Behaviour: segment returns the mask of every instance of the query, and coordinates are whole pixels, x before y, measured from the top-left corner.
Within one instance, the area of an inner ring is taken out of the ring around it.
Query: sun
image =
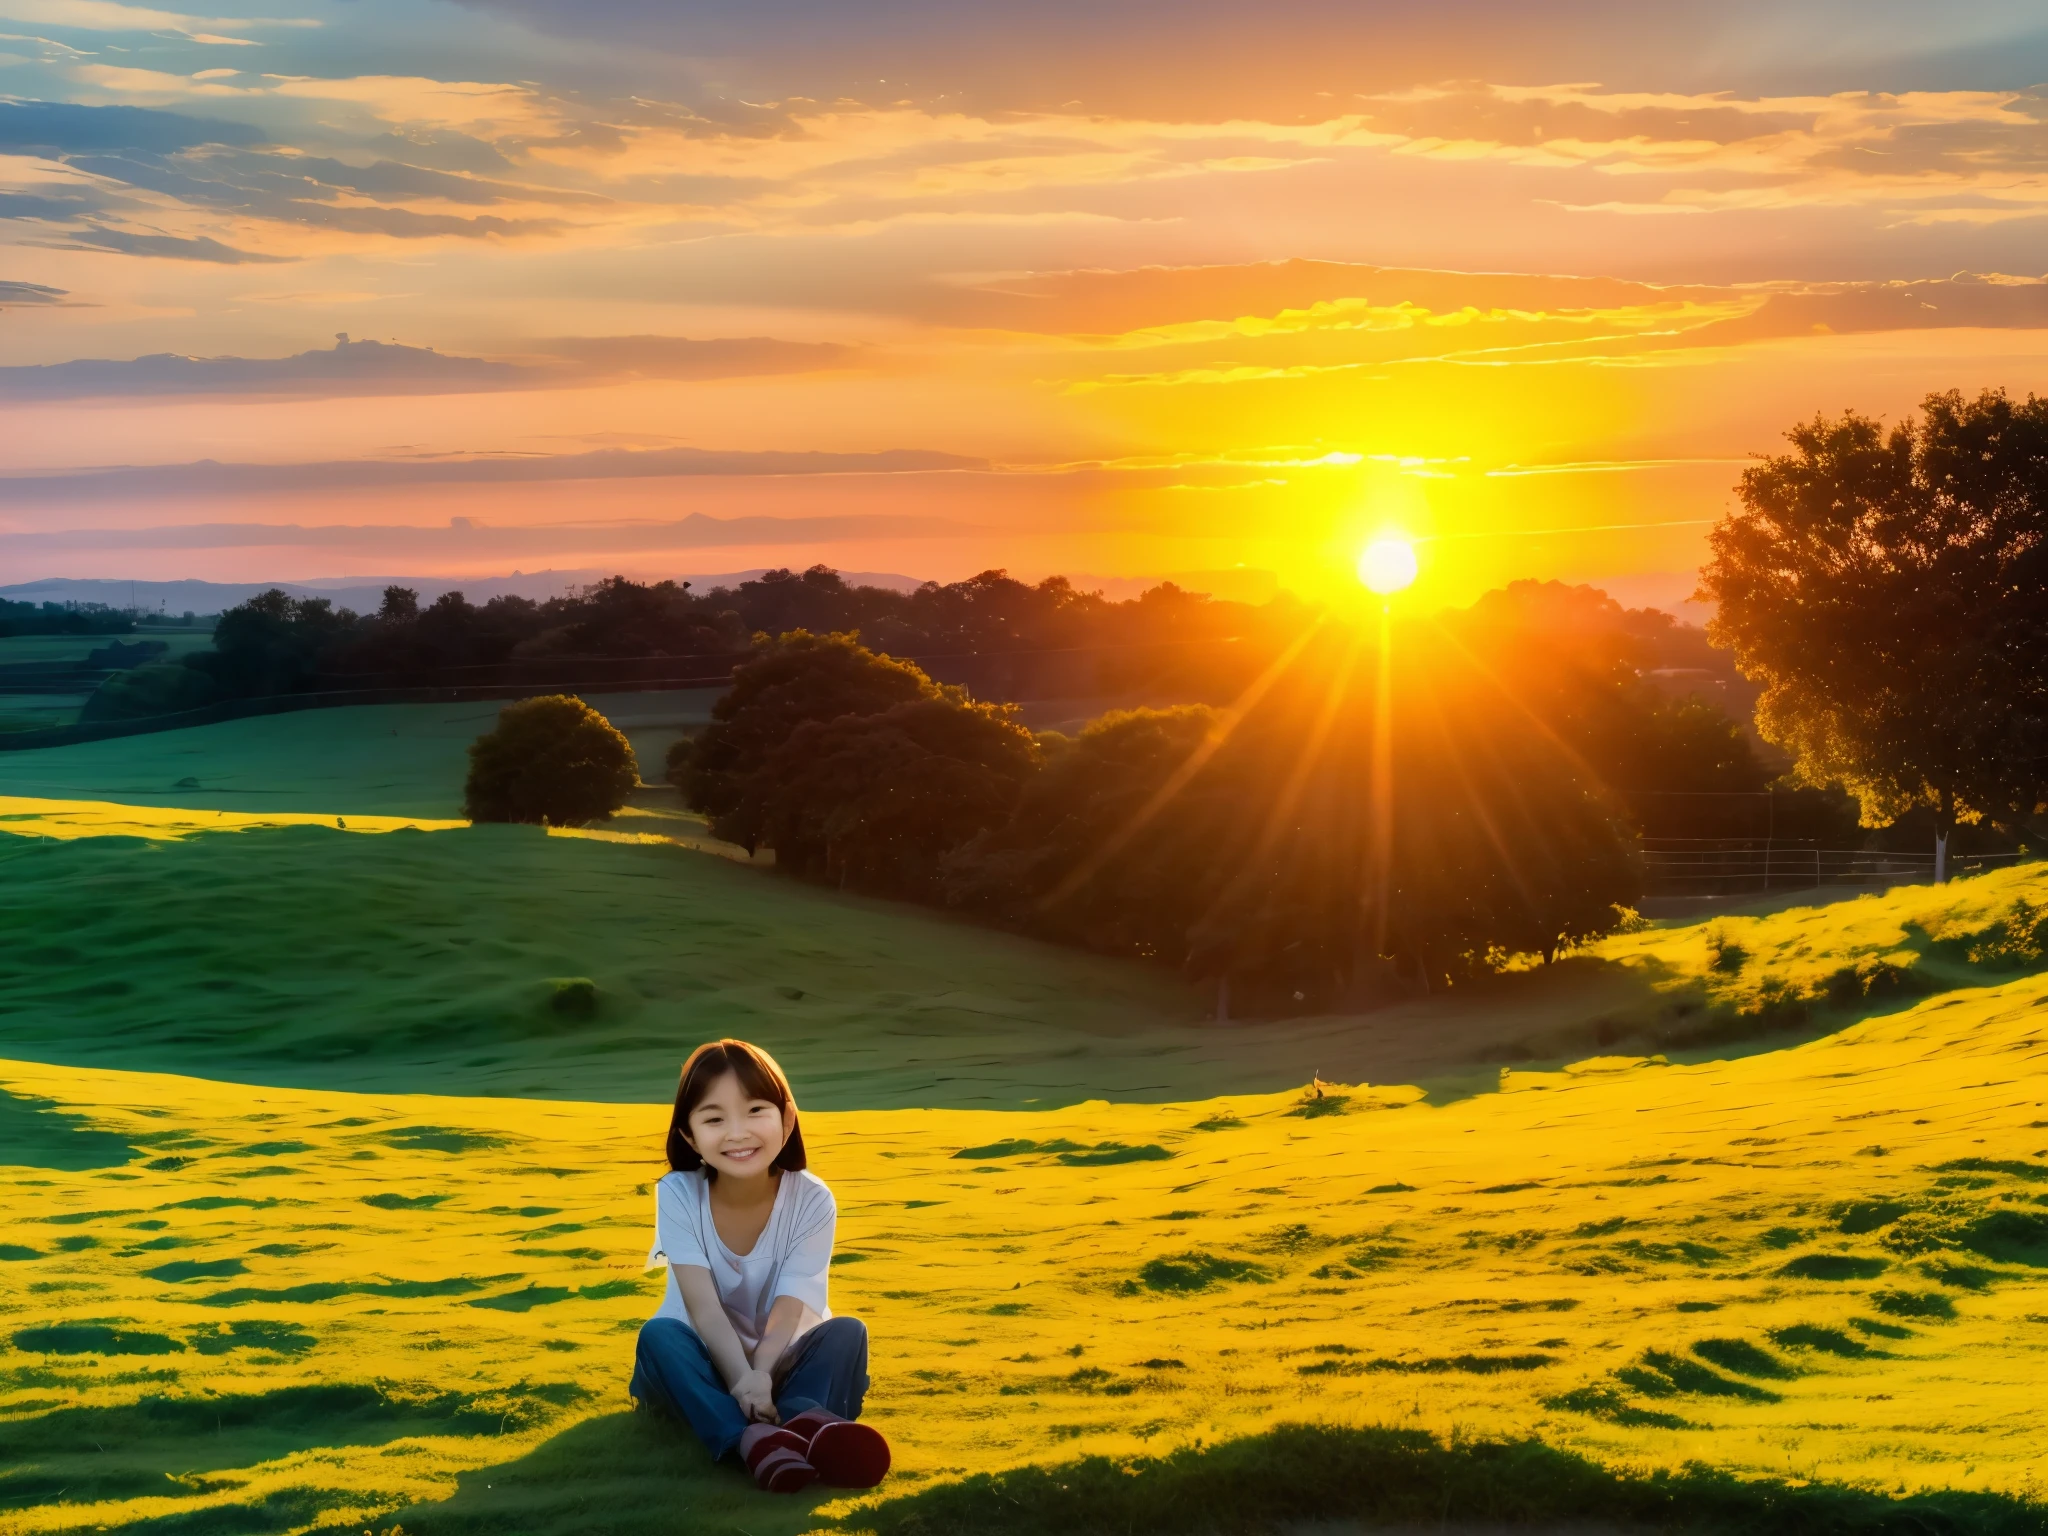
[[[1371,541],[1358,557],[1357,570],[1360,581],[1373,592],[1382,596],[1389,596],[1410,586],[1418,575],[1418,561],[1413,543],[1400,535],[1384,535]]]

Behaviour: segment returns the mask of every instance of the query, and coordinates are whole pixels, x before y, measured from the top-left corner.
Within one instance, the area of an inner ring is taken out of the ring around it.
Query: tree
[[[1890,429],[1856,413],[1817,418],[1787,434],[1794,452],[1767,459],[1743,475],[1740,506],[1713,529],[1701,586],[1719,609],[1709,632],[1763,688],[1756,721],[1763,736],[1794,752],[1799,778],[1813,784],[1840,782],[1858,797],[1866,825],[1884,825],[1919,805],[1932,809],[1939,879],[1950,831],[1960,818],[2025,822],[2043,801],[2048,682],[2048,401],[1985,392],[1972,401],[1954,392],[1927,396],[1921,418]]]
[[[296,599],[275,587],[225,611],[215,627],[213,651],[189,655],[184,664],[209,675],[223,692],[237,696],[260,696],[294,692],[308,687],[319,670],[320,657],[357,623],[356,615],[346,609],[336,611],[327,599]]]
[[[850,715],[877,714],[911,700],[938,697],[941,690],[919,668],[870,651],[849,634],[818,635],[798,630],[759,644],[755,657],[735,669],[731,685],[714,706],[712,722],[693,740],[677,741],[667,760],[668,776],[693,809],[710,814],[715,834],[753,850],[761,843],[765,808],[758,794],[748,793],[754,777],[801,725]]]
[[[902,898],[937,900],[941,860],[970,838],[1007,818],[1040,759],[1032,734],[1015,723],[1011,707],[972,703],[949,691],[872,714],[850,714],[800,725],[757,773],[748,797],[758,804],[763,841],[776,850],[778,868],[848,888]]]
[[[470,768],[465,788],[464,814],[473,821],[579,825],[615,814],[638,783],[638,772],[630,743],[604,716],[576,697],[557,695],[526,699],[504,708],[494,729],[478,738],[469,748]]]
[[[1641,890],[1624,816],[1546,726],[1516,712],[1499,681],[1427,627],[1398,635],[1385,669],[1362,638],[1334,632],[1306,650],[1289,673],[1239,716],[1195,708],[1117,712],[1093,723],[1028,786],[1013,817],[948,860],[948,893],[955,903],[1066,942],[1169,963],[1263,1007],[1327,1006],[1348,995],[1390,956],[1407,975],[1434,986],[1488,969],[1499,951],[1554,955],[1609,928]]]

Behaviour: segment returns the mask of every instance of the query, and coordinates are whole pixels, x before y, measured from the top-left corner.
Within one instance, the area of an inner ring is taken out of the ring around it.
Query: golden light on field
[[[1389,596],[1412,585],[1418,574],[1418,560],[1413,543],[1405,537],[1390,534],[1377,537],[1365,547],[1358,559],[1357,570],[1360,581],[1371,591],[1382,596]]]

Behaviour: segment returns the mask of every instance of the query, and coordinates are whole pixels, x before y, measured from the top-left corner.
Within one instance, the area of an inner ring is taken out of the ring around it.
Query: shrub
[[[630,742],[599,713],[577,697],[554,695],[515,702],[502,712],[496,727],[472,743],[463,812],[473,821],[576,825],[609,816],[623,806],[639,777]]]
[[[204,707],[219,697],[219,688],[207,674],[181,664],[158,662],[113,674],[104,680],[82,709],[81,721],[121,720],[176,713]]]

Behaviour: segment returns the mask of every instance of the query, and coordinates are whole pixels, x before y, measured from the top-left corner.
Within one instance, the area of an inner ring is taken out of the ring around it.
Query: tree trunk
[[[1954,797],[1945,789],[1939,794],[1935,835],[1933,883],[1940,885],[1947,881],[1947,846],[1954,822]]]
[[[1226,974],[1218,977],[1216,996],[1216,1021],[1220,1023],[1230,1023],[1230,993],[1229,978]]]

